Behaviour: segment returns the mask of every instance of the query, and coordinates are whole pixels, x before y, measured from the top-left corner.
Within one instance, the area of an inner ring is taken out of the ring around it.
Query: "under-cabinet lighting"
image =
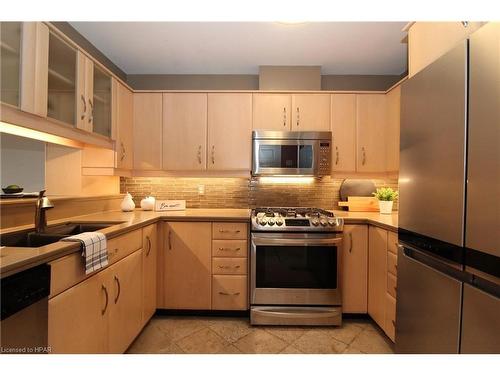
[[[83,143],[77,141],[62,137],[50,134],[27,128],[0,121],[0,133],[5,133],[17,136],[38,140],[40,141],[52,143],[70,147],[83,148]]]
[[[279,176],[281,177],[275,176],[277,177],[261,177],[260,176],[259,181],[263,183],[274,184],[309,184],[313,182],[315,177],[288,176]]]

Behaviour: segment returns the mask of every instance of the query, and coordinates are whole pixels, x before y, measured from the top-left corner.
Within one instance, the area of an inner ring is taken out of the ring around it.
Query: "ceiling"
[[[323,74],[356,74],[395,75],[407,70],[406,45],[400,42],[407,33],[401,31],[407,22],[334,22],[312,23],[248,22],[71,22],[69,23],[127,74],[258,74],[259,65],[321,65]]]

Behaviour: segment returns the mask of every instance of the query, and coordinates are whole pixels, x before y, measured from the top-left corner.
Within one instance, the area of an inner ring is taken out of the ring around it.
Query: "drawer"
[[[247,239],[247,223],[238,223],[214,222],[212,226],[212,239]]]
[[[50,298],[69,288],[95,273],[85,275],[85,261],[80,251],[77,252],[66,256],[49,263],[51,267],[51,285]],[[139,229],[109,240],[107,241],[108,251],[108,260],[109,264],[114,263],[142,247],[142,230]]]
[[[396,299],[391,296],[388,292],[386,295],[386,314],[385,325],[384,330],[389,338],[394,342],[395,340],[395,331],[396,309]]]
[[[247,257],[248,249],[248,244],[247,240],[212,240],[212,256],[217,257]]]
[[[212,258],[212,274],[217,275],[247,275],[247,258],[229,258]]]
[[[395,276],[397,276],[397,255],[393,253],[389,252],[387,254],[387,271]]]
[[[394,253],[392,254],[397,254],[398,250],[397,246],[398,242],[398,234],[395,232],[388,231],[388,248],[389,252]]]
[[[212,277],[212,310],[248,310],[248,296],[247,291],[248,289],[247,276],[225,275],[216,275]]]
[[[397,277],[393,275],[390,273],[388,273],[387,276],[387,291],[392,297],[396,298],[397,286]]]

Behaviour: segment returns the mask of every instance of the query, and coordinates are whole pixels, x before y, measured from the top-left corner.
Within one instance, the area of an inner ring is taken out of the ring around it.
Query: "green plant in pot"
[[[379,203],[379,209],[381,214],[392,214],[393,201],[398,198],[398,192],[390,188],[383,187],[378,189],[372,194],[378,199]]]

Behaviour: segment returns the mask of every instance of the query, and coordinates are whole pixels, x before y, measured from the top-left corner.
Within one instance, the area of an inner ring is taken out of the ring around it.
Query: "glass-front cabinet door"
[[[49,39],[48,83],[48,93],[47,116],[72,126],[76,126],[76,91],[77,87],[76,83],[77,73],[77,50],[68,44],[56,35],[50,32]]]
[[[16,106],[20,106],[20,80],[21,58],[21,42],[22,22],[0,22],[0,68],[1,72],[0,77],[0,101],[9,104]]]
[[[111,137],[111,120],[112,106],[111,102],[112,96],[112,80],[111,76],[102,70],[94,63],[93,84],[93,101],[91,102],[92,110],[93,132],[107,137]]]

